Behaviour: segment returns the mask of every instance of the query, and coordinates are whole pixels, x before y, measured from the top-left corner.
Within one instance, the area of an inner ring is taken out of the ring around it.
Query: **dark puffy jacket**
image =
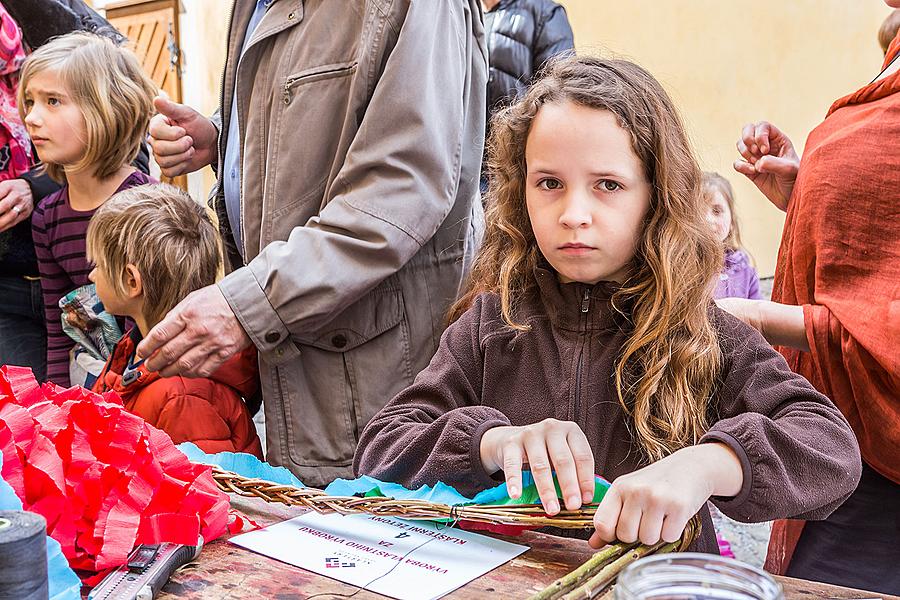
[[[552,0],[501,0],[493,9],[484,13],[484,20],[489,56],[489,77],[487,96],[489,113],[501,104],[505,104],[522,94],[531,82],[533,76],[546,60],[557,54],[574,49],[573,34],[564,8]]]
[[[2,4],[21,28],[26,44],[32,49],[38,48],[46,43],[50,38],[76,31],[87,31],[108,37],[118,44],[122,43],[126,38],[107,21],[81,0],[2,0]]]

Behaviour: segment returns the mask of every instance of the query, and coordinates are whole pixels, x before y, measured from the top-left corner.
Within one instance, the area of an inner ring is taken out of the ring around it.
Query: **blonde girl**
[[[523,465],[529,465],[546,512],[577,508],[592,497],[595,470],[614,482],[596,511],[593,546],[615,539],[648,543],[676,539],[691,516],[700,511],[706,526],[694,549],[719,552],[705,502],[710,499],[728,515],[747,522],[788,515],[822,519],[853,490],[860,473],[859,453],[848,425],[829,400],[788,370],[783,360],[752,329],[713,307],[712,283],[722,261],[721,247],[706,223],[698,168],[674,105],[653,77],[633,63],[580,56],[556,61],[521,100],[495,117],[490,145],[489,220],[485,243],[472,273],[469,291],[453,309],[453,319],[430,366],[373,418],[362,435],[354,464],[357,472],[414,486],[442,481],[469,495],[505,480],[510,496],[521,495]],[[561,500],[554,490],[552,474],[559,480]]]
[[[707,218],[716,236],[723,243],[724,255],[724,263],[718,278],[714,294],[714,299],[731,298],[763,299],[760,291],[758,274],[753,266],[749,255],[743,247],[735,205],[733,189],[729,181],[718,173],[704,172],[702,179],[702,195],[707,207]]]
[[[150,182],[149,178],[131,165],[146,134],[156,88],[143,72],[134,54],[102,37],[86,33],[73,33],[56,39],[42,46],[28,57],[23,67],[19,87],[19,110],[40,159],[49,175],[64,186],[59,191],[43,199],[35,209],[32,218],[32,231],[41,279],[47,334],[47,379],[61,385],[68,386],[70,353],[75,343],[63,332],[59,303],[61,297],[74,289],[87,285],[91,268],[85,257],[85,237],[88,223],[95,210],[117,191]]]

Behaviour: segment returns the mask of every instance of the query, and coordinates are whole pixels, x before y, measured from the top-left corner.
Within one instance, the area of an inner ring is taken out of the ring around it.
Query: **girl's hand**
[[[567,509],[575,510],[593,499],[594,491],[594,461],[593,454],[586,437],[576,423],[547,419],[536,424],[525,426],[503,426],[490,429],[483,435],[480,446],[481,461],[489,474],[502,469],[505,475],[509,496],[515,498],[521,497],[523,464],[527,462],[532,473],[544,509],[550,516],[558,513],[560,509],[553,478],[554,469]]]
[[[742,157],[734,163],[735,170],[749,178],[769,200],[782,211],[786,211],[798,172],[800,160],[790,139],[776,127],[766,121],[744,125],[741,137],[737,143],[737,148]]]
[[[727,445],[719,443],[706,443],[685,448],[640,470],[618,477],[612,484],[599,506],[594,518],[595,532],[589,540],[591,546],[597,548],[616,540],[627,543],[640,542],[649,546],[660,541],[673,542],[680,538],[689,519],[700,510],[709,497],[713,495],[731,497],[739,493],[743,483],[743,473],[739,458]]]

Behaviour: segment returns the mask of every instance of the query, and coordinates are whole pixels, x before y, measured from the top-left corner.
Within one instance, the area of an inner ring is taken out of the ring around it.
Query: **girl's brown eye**
[[[621,188],[621,187],[617,182],[609,180],[604,180],[601,184],[605,191],[613,192]]]
[[[561,185],[559,181],[555,179],[546,178],[538,181],[538,187],[540,187],[549,190],[553,190],[560,189]]]

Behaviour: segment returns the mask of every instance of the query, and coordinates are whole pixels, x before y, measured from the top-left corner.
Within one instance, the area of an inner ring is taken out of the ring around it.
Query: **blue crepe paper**
[[[364,495],[378,488],[383,496],[399,499],[416,499],[450,506],[464,504],[472,504],[473,500],[462,495],[452,487],[440,482],[433,487],[426,485],[414,490],[410,490],[399,484],[380,481],[368,476],[364,476],[353,480],[339,479],[334,480],[325,490],[329,495],[338,496],[345,496]]]
[[[399,484],[384,482],[368,476],[364,476],[353,480],[336,479],[323,490],[329,495],[346,497],[367,494],[377,488],[384,496],[407,500],[411,499],[422,500],[451,506],[458,505],[477,505],[504,504],[509,502],[509,494],[505,483],[480,492],[473,498],[465,497],[452,487],[440,482],[433,487],[426,485],[412,491]],[[193,462],[218,466],[223,469],[245,477],[270,481],[276,483],[301,487],[305,487],[291,472],[282,467],[274,467],[249,454],[222,452],[212,455],[205,454],[195,445],[188,441],[177,446]],[[595,482],[600,498],[610,484],[603,479],[595,476]],[[534,484],[534,480],[530,471],[523,471],[523,490]]]
[[[49,600],[80,600],[81,581],[70,567],[61,550],[59,543],[48,535],[46,542],[47,548],[49,591]],[[0,510],[22,510],[22,503],[8,483],[0,477]],[[0,453],[0,467],[2,467],[2,453]]]
[[[219,467],[224,470],[232,472],[245,477],[263,480],[284,485],[289,485],[297,487],[306,487],[289,471],[283,467],[277,467],[261,461],[253,455],[242,453],[222,452],[212,455],[206,454],[191,442],[184,442],[176,446],[193,462]]]

